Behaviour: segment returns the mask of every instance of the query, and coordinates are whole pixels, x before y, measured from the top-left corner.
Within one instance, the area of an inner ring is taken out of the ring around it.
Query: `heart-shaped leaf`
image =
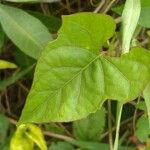
[[[36,123],[54,121],[71,121],[85,117],[90,113],[95,112],[103,103],[107,99],[115,99],[124,103],[137,97],[139,93],[143,90],[150,77],[150,58],[150,53],[144,49],[140,48],[134,48],[130,53],[126,54],[119,58],[113,58],[99,54],[99,47],[101,48],[104,43],[113,35],[115,28],[114,20],[111,17],[104,15],[89,13],[81,13],[74,15],[63,17],[63,24],[57,40],[49,44],[43,53],[38,62],[33,83],[32,88],[28,96],[27,101],[21,116],[20,123],[27,122],[38,122]]]

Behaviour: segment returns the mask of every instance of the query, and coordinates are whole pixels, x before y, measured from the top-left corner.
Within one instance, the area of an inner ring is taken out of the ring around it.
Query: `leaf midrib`
[[[100,57],[100,55],[97,55],[99,56],[95,55],[96,57],[93,59],[86,65],[75,75],[69,80],[68,81],[64,83],[64,85],[57,89],[55,91],[52,95],[52,93],[48,94],[46,98],[45,99],[47,100],[43,101],[45,100],[41,101],[41,103],[37,106],[39,107],[34,108],[32,111],[28,112],[25,113],[31,113],[35,111],[37,111],[38,108],[42,106],[41,105],[45,104],[47,101],[50,101],[48,100],[57,94],[59,90],[63,89],[67,84],[68,86],[68,82],[69,83],[74,79],[87,68],[88,68],[88,66],[94,62],[94,61]],[[94,54],[90,52],[92,55]],[[43,92],[45,92],[44,90]]]

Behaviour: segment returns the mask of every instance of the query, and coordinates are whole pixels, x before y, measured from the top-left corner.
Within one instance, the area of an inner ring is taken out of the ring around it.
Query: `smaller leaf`
[[[70,144],[66,142],[59,142],[57,143],[52,143],[50,147],[49,146],[49,150],[75,150],[74,147]]]
[[[36,143],[41,150],[47,150],[47,148],[43,135],[41,129],[37,126],[32,124],[28,124],[26,125],[27,129],[25,133],[29,139],[30,139],[35,143]]]
[[[0,59],[0,69],[9,69],[7,68],[12,69],[17,68],[17,66],[13,63],[3,60]]]
[[[141,117],[140,117],[136,125],[137,129],[135,133],[139,140],[143,142],[146,141],[146,140],[148,137],[150,133],[148,122],[148,118],[144,115]]]
[[[86,118],[78,121],[73,122],[73,128],[75,137],[80,140],[91,141],[97,141],[104,128],[105,122],[105,112],[104,108],[99,109],[96,113],[92,114]]]

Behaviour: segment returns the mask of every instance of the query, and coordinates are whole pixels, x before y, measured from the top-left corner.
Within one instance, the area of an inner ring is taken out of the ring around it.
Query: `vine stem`
[[[121,119],[122,112],[123,108],[123,104],[119,102],[117,103],[117,107],[116,120],[116,133],[114,145],[114,149],[112,150],[118,150],[119,136],[119,131]]]
[[[136,106],[133,117],[133,130],[135,134],[135,132],[136,128],[135,130],[136,126],[136,122],[137,114],[137,110],[138,110]],[[141,97],[139,95],[137,102],[138,105],[140,101],[140,99]]]
[[[113,144],[112,131],[112,122],[111,115],[112,117],[111,108],[111,100],[108,100],[108,123],[109,137],[109,150],[113,150]]]
[[[105,0],[102,0],[99,4],[97,8],[92,12],[97,13],[98,13],[102,7],[105,3]]]
[[[113,2],[114,4],[116,0],[112,0],[105,9],[103,13],[107,13],[109,9],[110,9],[113,4]]]

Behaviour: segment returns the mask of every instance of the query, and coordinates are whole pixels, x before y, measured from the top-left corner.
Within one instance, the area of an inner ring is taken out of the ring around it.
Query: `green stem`
[[[114,145],[114,150],[118,150],[119,136],[119,132],[121,117],[123,105],[122,103],[118,102],[117,107],[116,122],[117,120],[116,125],[116,133]]]

